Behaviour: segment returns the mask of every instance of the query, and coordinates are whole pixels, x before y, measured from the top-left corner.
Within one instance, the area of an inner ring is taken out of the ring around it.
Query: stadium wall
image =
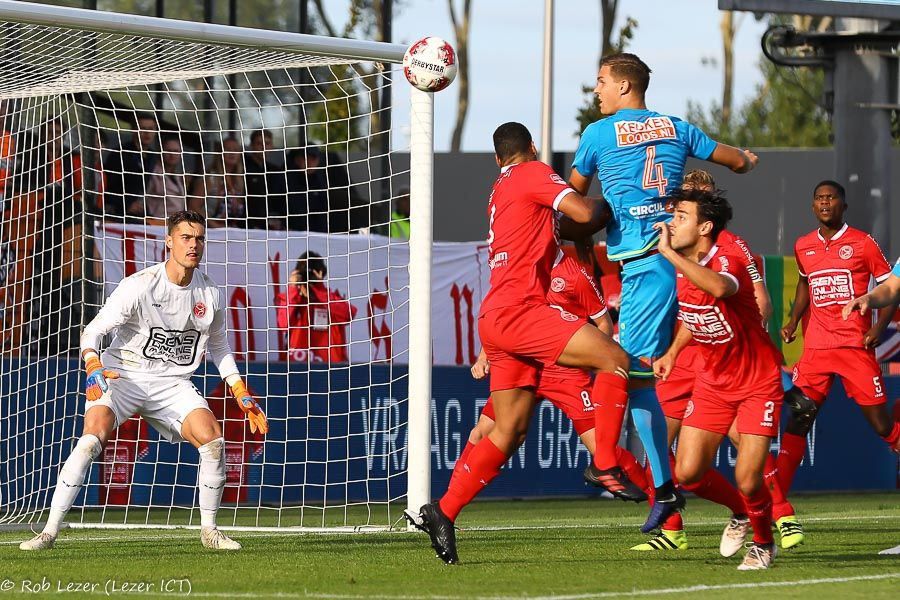
[[[756,151],[760,157],[759,167],[751,175],[737,175],[721,167],[693,159],[688,162],[688,168],[705,168],[714,174],[719,186],[727,191],[735,207],[734,229],[748,240],[756,254],[792,255],[794,240],[816,227],[811,210],[812,188],[817,182],[834,177],[834,151],[830,149],[770,149]],[[473,241],[485,239],[487,231],[486,199],[497,172],[493,155],[488,153],[439,153],[435,155],[434,208],[435,241]],[[572,153],[555,153],[553,167],[563,176],[567,176],[571,168]],[[893,170],[892,189],[900,189],[900,147],[893,151]],[[900,257],[900,234],[895,234],[890,248],[883,248],[890,258]],[[900,209],[891,213],[891,231],[900,232]],[[850,196],[847,217],[850,224],[854,225],[854,203],[860,201]],[[599,194],[599,187],[595,180],[590,193]],[[361,171],[356,181],[366,180],[367,175]],[[402,162],[409,158],[397,157]]]
[[[264,442],[242,428],[226,427],[227,442],[239,450],[228,453],[229,481],[226,497],[249,503],[286,503],[344,498],[345,489],[353,500],[381,500],[388,496],[387,486],[405,486],[406,452],[406,401],[405,376],[391,383],[389,367],[367,366],[326,369],[320,366],[250,363],[248,384],[262,399],[272,427]],[[797,473],[794,491],[892,490],[898,486],[898,460],[868,426],[858,409],[837,383],[811,434],[807,454]],[[500,478],[483,493],[488,497],[520,497],[594,495],[598,492],[584,485],[580,476],[589,458],[567,419],[545,402],[535,412],[527,441],[511,459]],[[432,497],[444,491],[456,460],[488,395],[487,383],[473,381],[466,367],[435,367],[433,376],[432,443]],[[31,469],[54,468],[52,462],[69,453],[80,423],[72,414],[72,398],[81,387],[80,377],[70,377],[65,385],[71,398],[47,405],[43,399],[44,385],[21,389],[14,405],[0,417],[0,431],[11,432],[8,415],[29,413],[28,423],[16,422],[15,427],[26,427],[34,435],[16,436],[19,446],[36,444],[44,450],[35,454],[22,447],[11,453]],[[135,427],[147,441],[139,443],[130,494],[132,504],[191,505],[196,485],[196,453],[182,446],[161,442],[154,431]],[[718,466],[731,478],[735,455],[732,447],[725,443],[717,455]],[[101,469],[94,469],[86,492],[89,505],[110,491],[98,485]],[[220,381],[213,371],[206,378],[201,371],[193,382],[210,398]],[[890,399],[900,398],[900,377],[887,377],[886,384]],[[2,377],[9,380],[23,365],[4,360]],[[45,359],[23,367],[38,372],[46,367]],[[0,462],[0,477],[6,477],[8,465]],[[354,391],[327,394],[328,388]]]

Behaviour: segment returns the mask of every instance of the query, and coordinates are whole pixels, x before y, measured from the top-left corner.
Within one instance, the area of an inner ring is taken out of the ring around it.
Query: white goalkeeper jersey
[[[122,280],[95,317],[85,328],[80,341],[82,353],[87,349],[97,349],[103,337],[115,330],[111,345],[101,354],[104,367],[131,374],[143,374],[159,376],[190,377],[196,370],[208,350],[222,378],[239,373],[226,337],[226,306],[222,292],[209,277],[198,270],[194,270],[191,282],[183,287],[173,284],[167,276],[164,262],[133,274]]]

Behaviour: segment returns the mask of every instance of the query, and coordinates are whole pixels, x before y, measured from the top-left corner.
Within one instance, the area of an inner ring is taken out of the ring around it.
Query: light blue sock
[[[791,375],[787,373],[784,369],[780,369],[781,373],[781,380],[784,393],[790,391],[794,386]]]
[[[660,407],[654,387],[629,391],[629,411],[647,455],[652,471],[654,487],[659,487],[667,481],[671,480],[671,475],[668,454],[669,449],[667,445],[668,437],[665,417]]]

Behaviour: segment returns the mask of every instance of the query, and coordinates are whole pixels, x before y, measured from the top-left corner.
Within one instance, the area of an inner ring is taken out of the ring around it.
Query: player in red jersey
[[[848,395],[855,400],[873,429],[893,449],[900,440],[900,425],[888,412],[880,368],[875,358],[875,347],[897,308],[897,302],[887,303],[874,324],[870,315],[855,312],[844,321],[841,310],[856,297],[865,293],[872,277],[880,283],[890,278],[891,268],[876,242],[867,233],[848,226],[843,220],[847,206],[844,187],[827,179],[814,187],[812,207],[820,226],[816,230],[799,238],[795,244],[795,255],[800,273],[791,317],[781,332],[784,342],[791,343],[803,315],[809,308],[809,321],[804,330],[804,349],[793,375],[796,385],[815,402],[801,411],[792,411],[784,432],[777,460],[777,476],[784,490],[789,491],[795,473],[806,451],[806,438],[836,376],[840,376]],[[783,522],[788,524],[788,531],[782,531],[782,544],[785,548],[785,532],[790,539],[790,525],[796,519],[789,507],[776,503],[773,513],[781,531]]]
[[[697,376],[703,365],[699,343],[690,342],[682,349],[666,379],[657,382],[657,395],[666,418],[670,448],[677,437],[689,402],[693,393]],[[720,553],[727,557],[734,555],[742,548],[750,527],[744,503],[738,491],[718,470],[710,468],[699,482],[682,487],[698,496],[729,508],[733,514],[720,539]],[[716,239],[716,246],[731,248],[741,261],[753,284],[754,296],[764,322],[772,315],[772,303],[758,266],[758,260],[743,238],[724,228]],[[688,545],[681,514],[676,512],[664,522],[658,535],[646,543],[635,546],[633,550],[657,550],[686,549]],[[686,173],[681,187],[685,190],[695,189],[710,192],[716,189],[715,179],[706,171],[698,169]],[[775,470],[774,459],[770,454],[766,460],[766,482],[774,499],[782,501],[784,497],[774,475]],[[728,434],[737,448],[739,442],[739,435],[733,429]],[[670,451],[670,460],[674,465],[674,454]]]
[[[541,370],[536,387],[535,397],[546,399],[561,410],[573,423],[574,429],[592,456],[595,448],[595,428],[594,409],[591,399],[591,377],[586,371],[557,365],[550,365]],[[594,279],[579,261],[560,253],[551,273],[552,278],[547,296],[547,302],[575,315],[586,316],[601,331],[610,337],[613,333],[613,325],[602,294]],[[495,422],[493,399],[489,398],[475,426],[470,432],[467,443],[454,468],[453,478],[464,469],[468,455],[477,443],[493,429]],[[647,484],[643,469],[631,453],[617,446],[617,462],[638,486],[646,490]],[[490,373],[490,364],[483,349],[471,370],[474,379],[480,380]],[[580,259],[590,261],[592,257],[592,242],[589,238],[576,245]]]
[[[575,192],[547,165],[539,161],[529,130],[519,123],[505,123],[493,135],[497,165],[502,169],[488,200],[489,232],[488,236],[491,288],[481,305],[478,333],[491,365],[490,384],[496,418],[495,427],[468,454],[463,471],[450,484],[442,499],[422,506],[418,515],[407,515],[418,526],[428,532],[437,556],[450,565],[458,562],[453,524],[461,510],[499,473],[501,467],[524,440],[535,401],[535,386],[542,367],[554,364],[589,369],[596,373],[591,395],[593,404],[603,400],[623,403],[627,402],[628,355],[608,336],[579,316],[549,305],[545,297],[551,283],[551,270],[558,248],[556,210],[578,223],[588,223],[595,213],[595,203]],[[616,466],[609,475],[609,491],[620,491],[629,486],[642,493]]]
[[[771,529],[771,496],[762,479],[771,440],[778,432],[778,420],[783,394],[780,379],[780,354],[763,328],[750,277],[743,263],[742,252],[732,245],[720,247],[714,242],[732,215],[730,204],[720,194],[694,190],[677,190],[673,195],[674,217],[669,226],[660,224],[660,252],[678,271],[677,282],[680,328],[670,349],[654,365],[655,375],[666,378],[679,352],[691,338],[699,344],[704,368],[699,375],[680,430],[676,469],[677,479],[688,486],[699,482],[711,465],[720,444],[734,424],[740,436],[735,476],[754,533],[753,540],[739,570],[768,569],[776,552]]]

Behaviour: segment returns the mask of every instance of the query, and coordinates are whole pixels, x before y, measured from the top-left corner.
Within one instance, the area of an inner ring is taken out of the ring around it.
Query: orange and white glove
[[[88,401],[98,401],[109,388],[107,379],[114,379],[119,377],[119,373],[104,368],[97,354],[92,351],[86,355],[85,364],[86,376],[86,395]]]
[[[238,380],[235,384],[231,386],[231,390],[241,410],[246,414],[250,424],[251,433],[255,433],[258,431],[263,434],[268,433],[268,425],[266,417],[261,408],[249,392],[246,386],[242,380]]]

